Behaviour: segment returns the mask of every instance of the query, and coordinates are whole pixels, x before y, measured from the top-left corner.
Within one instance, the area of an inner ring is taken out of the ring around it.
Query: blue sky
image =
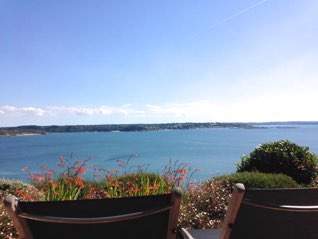
[[[224,0],[220,1],[212,0],[170,0],[152,1],[140,0],[104,1],[100,0],[80,1],[0,0],[0,126],[13,126],[34,124],[49,125],[127,123],[192,122],[229,122],[318,120],[318,0]]]

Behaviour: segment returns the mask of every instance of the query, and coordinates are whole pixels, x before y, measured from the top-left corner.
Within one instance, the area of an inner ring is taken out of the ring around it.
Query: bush
[[[243,172],[241,173],[236,173],[224,176],[216,177],[215,180],[223,181],[223,182],[228,184],[232,189],[235,183],[243,183],[246,188],[295,188],[300,187],[292,178],[286,175],[282,174],[270,174],[255,172]]]
[[[223,183],[225,182],[217,181],[212,179],[212,180],[207,181],[196,187],[184,193],[180,209],[179,222],[179,226],[186,228],[193,228],[197,229],[206,228],[216,228],[221,226],[225,215],[228,203],[231,193]]]
[[[242,157],[241,162],[237,166],[237,172],[252,171],[256,171],[266,173],[281,173],[289,176],[293,178],[296,182],[300,184],[304,184],[309,185],[317,176],[317,156],[309,151],[308,147],[299,146],[287,140],[282,140],[280,141],[263,144],[258,147],[253,151],[249,155]]]

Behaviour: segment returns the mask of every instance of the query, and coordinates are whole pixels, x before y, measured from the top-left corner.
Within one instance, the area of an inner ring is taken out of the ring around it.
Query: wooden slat
[[[230,236],[231,231],[234,223],[243,198],[244,196],[245,188],[243,184],[236,184],[234,187],[233,193],[228,207],[226,217],[225,217],[223,225],[220,236],[220,239],[228,239]]]

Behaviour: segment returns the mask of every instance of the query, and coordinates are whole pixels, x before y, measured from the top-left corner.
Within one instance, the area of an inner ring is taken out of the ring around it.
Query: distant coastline
[[[222,123],[218,122],[196,123],[169,123],[147,124],[114,124],[92,125],[69,125],[59,126],[55,125],[47,126],[41,126],[31,125],[12,127],[0,127],[0,136],[22,136],[37,135],[51,133],[93,132],[117,132],[144,131],[167,130],[185,130],[189,129],[212,128],[241,128],[246,129],[263,128],[267,128],[267,126],[284,127],[292,127],[296,125],[318,125],[318,121],[291,121],[289,122],[272,122],[252,123]]]

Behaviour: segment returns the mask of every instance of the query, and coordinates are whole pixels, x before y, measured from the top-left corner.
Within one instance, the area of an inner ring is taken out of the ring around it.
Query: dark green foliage
[[[296,182],[300,184],[304,184],[309,185],[317,176],[317,156],[309,151],[308,147],[299,146],[287,140],[282,140],[280,141],[263,144],[258,147],[253,151],[249,155],[242,157],[241,162],[237,166],[237,172],[251,171],[255,171],[267,173],[281,173],[289,176],[293,178]]]
[[[121,176],[118,177],[117,181],[122,181],[120,182],[126,183],[130,182],[133,183],[137,183],[146,178],[149,179],[150,184],[151,183],[154,183],[155,181],[162,180],[162,178],[159,174],[153,173],[137,173],[139,174],[132,173],[128,173],[128,174]]]
[[[235,183],[243,183],[246,188],[295,188],[300,187],[292,178],[286,175],[282,174],[271,174],[255,172],[243,172],[241,173],[236,173],[224,176],[214,178],[216,179],[214,180],[220,180],[228,183],[232,188]]]

